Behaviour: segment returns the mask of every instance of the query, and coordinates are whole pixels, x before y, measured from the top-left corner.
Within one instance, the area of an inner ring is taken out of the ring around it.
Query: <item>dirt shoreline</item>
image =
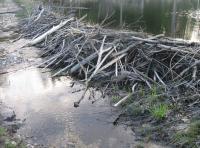
[[[24,68],[24,62],[30,63],[28,59],[29,57],[23,56],[25,55],[23,51],[20,51],[21,44],[27,40],[22,40],[19,42],[14,42],[14,39],[18,38],[19,34],[17,32],[18,19],[16,16],[16,12],[21,10],[21,8],[12,0],[2,0],[4,1],[0,1],[0,76],[2,77],[7,74]],[[32,145],[24,142],[24,140],[21,136],[16,134],[17,130],[23,125],[23,121],[19,119],[18,120],[14,110],[8,106],[3,103],[5,102],[1,102],[0,105],[0,147],[10,147],[17,148],[32,147]],[[1,95],[3,94],[1,91]]]

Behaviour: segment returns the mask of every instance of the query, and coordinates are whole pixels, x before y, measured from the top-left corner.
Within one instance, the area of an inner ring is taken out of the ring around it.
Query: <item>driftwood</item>
[[[133,85],[133,94],[141,85],[145,87],[150,88],[155,85],[166,89],[166,95],[168,90],[170,90],[172,86],[176,89],[186,88],[198,92],[200,74],[199,76],[200,64],[199,43],[194,43],[182,40],[183,41],[165,37],[163,34],[154,36],[143,35],[126,31],[119,31],[101,28],[100,26],[93,26],[83,21],[85,16],[80,19],[75,19],[73,14],[63,17],[59,17],[53,13],[44,9],[39,11],[37,9],[33,14],[33,16],[21,23],[21,31],[24,37],[32,39],[29,43],[28,46],[36,45],[40,47],[43,54],[41,56],[45,58],[44,62],[39,64],[39,66],[49,67],[57,70],[53,76],[57,76],[63,73],[81,78],[86,82],[87,86],[98,83],[102,87],[110,88],[113,82],[120,86],[128,83],[131,88]],[[118,106],[125,101],[126,101],[129,96],[128,95],[113,106]],[[74,106],[78,106],[81,101],[79,101]]]

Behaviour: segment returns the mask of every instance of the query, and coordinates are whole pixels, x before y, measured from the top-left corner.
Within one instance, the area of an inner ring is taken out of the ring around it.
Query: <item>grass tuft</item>
[[[6,133],[6,129],[2,127],[0,127],[0,137],[5,135]]]
[[[180,132],[176,133],[174,137],[173,136],[174,143],[182,147],[193,148],[197,148],[198,146],[196,142],[197,141],[199,140],[200,130],[200,120],[198,120],[193,122],[192,122],[189,127],[187,131],[183,132]]]
[[[159,105],[155,105],[151,107],[150,108],[149,110],[151,114],[155,119],[160,120],[164,119],[166,117],[169,110],[167,105],[165,104],[161,104]]]

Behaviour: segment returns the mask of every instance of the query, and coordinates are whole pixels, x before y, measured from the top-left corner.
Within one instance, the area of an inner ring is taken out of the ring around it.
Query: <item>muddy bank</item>
[[[24,60],[20,52],[15,49],[13,45],[12,41],[16,38],[18,37],[17,30],[17,19],[15,15],[15,12],[19,11],[21,9],[11,0],[2,0],[4,1],[0,1],[0,71],[1,79],[6,74],[10,72],[10,71],[14,71],[13,67],[17,67],[16,66],[21,64]],[[20,148],[26,146],[26,144],[24,144],[23,139],[17,134],[16,134],[18,129],[23,125],[23,121],[17,118],[16,114],[14,109],[10,107],[10,105],[2,101],[3,93],[1,90],[0,97],[0,147],[18,147]],[[1,86],[3,84],[1,83],[0,83]]]
[[[8,73],[4,70],[10,69],[9,68],[14,65],[22,62],[22,58],[17,54],[15,53],[11,54],[10,55],[8,50],[7,49],[7,45],[9,44],[9,40],[16,37],[16,33],[13,32],[15,31],[11,31],[11,27],[12,28],[16,25],[16,21],[15,14],[12,14],[16,11],[20,9],[13,3],[14,2],[7,0],[9,1],[1,1],[0,4],[0,73],[3,74]],[[1,147],[15,146],[19,146],[22,144],[21,139],[14,136],[14,135],[22,124],[21,121],[16,119],[16,115],[13,109],[8,106],[1,101],[0,106],[0,143]],[[3,95],[1,92],[1,96]]]

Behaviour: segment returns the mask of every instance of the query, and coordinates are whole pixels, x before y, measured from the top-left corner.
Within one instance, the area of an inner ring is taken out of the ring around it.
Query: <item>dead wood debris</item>
[[[140,89],[136,87],[141,86],[152,88],[155,85],[164,88],[167,95],[171,96],[171,90],[183,90],[185,89],[193,91],[197,94],[199,93],[199,80],[200,76],[199,72],[200,68],[200,52],[199,43],[196,43],[164,37],[163,35],[151,36],[146,35],[129,31],[119,31],[101,28],[99,25],[92,26],[82,20],[86,17],[78,19],[72,14],[62,17],[50,11],[43,9],[35,10],[30,18],[24,20],[20,25],[23,37],[31,39],[30,43],[27,46],[35,45],[41,48],[43,53],[41,56],[45,58],[44,62],[39,64],[38,66],[49,67],[58,70],[54,75],[55,77],[64,73],[73,76],[78,76],[84,80],[88,86],[95,84],[101,85],[102,88],[105,87],[109,90],[110,84],[115,83],[121,85],[128,84],[131,88],[135,87],[133,91]],[[78,106],[80,102],[79,100],[75,105]],[[126,100],[124,97],[120,101]]]

